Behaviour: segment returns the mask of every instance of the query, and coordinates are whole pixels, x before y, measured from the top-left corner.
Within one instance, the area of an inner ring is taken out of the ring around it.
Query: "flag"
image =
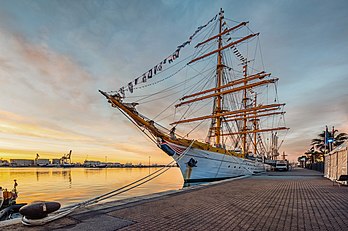
[[[325,147],[327,147],[328,143],[329,136],[328,132],[328,128],[326,125],[326,128],[324,136]]]
[[[169,143],[165,141],[163,141],[161,145],[161,146],[164,145],[168,147],[178,155],[182,155],[186,150],[186,147],[179,146],[171,143]]]

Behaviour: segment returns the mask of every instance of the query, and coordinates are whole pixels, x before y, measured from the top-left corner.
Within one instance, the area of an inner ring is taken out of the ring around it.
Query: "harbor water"
[[[29,203],[35,201],[55,201],[60,202],[63,206],[72,204],[86,200],[108,192],[140,179],[157,170],[157,168],[0,168],[0,186],[9,190],[13,188],[15,178],[18,184],[17,189],[19,193],[17,203]],[[183,180],[179,168],[171,167],[168,171],[156,178],[136,188],[112,198],[107,201],[117,200],[160,192],[181,189],[183,186]]]

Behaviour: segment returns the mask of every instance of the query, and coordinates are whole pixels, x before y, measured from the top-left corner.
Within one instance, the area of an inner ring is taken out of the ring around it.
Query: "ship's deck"
[[[345,230],[348,225],[348,187],[340,187],[325,178],[318,172],[304,169],[295,169],[289,172],[272,172],[261,175],[235,180],[228,180],[218,183],[214,183],[207,186],[199,186],[188,189],[159,194],[96,206],[73,214],[60,220],[41,227],[28,228],[18,224],[7,227],[3,230],[131,230]]]

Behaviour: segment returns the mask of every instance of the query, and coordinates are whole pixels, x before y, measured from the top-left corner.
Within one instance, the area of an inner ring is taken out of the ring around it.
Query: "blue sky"
[[[169,54],[201,25],[211,19],[222,6],[227,17],[239,21],[249,21],[253,31],[262,33],[260,37],[266,70],[279,78],[279,100],[286,103],[286,125],[291,128],[282,148],[293,160],[308,149],[311,139],[328,125],[348,133],[348,61],[348,26],[348,2],[339,0],[331,1],[320,0],[212,1],[202,0],[180,1],[169,0],[145,1],[38,1],[0,0],[0,90],[3,94],[0,98],[0,157],[5,158],[25,157],[34,159],[36,151],[46,158],[58,157],[72,148],[76,159],[103,159],[107,154],[108,160],[119,161],[146,162],[150,152],[153,160],[164,164],[170,160],[137,131],[121,114],[111,109],[97,89],[115,90],[137,77]]]

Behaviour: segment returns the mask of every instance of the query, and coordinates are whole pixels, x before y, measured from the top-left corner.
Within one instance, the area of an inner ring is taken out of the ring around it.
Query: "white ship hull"
[[[255,174],[265,171],[266,165],[260,162],[214,152],[206,151],[194,148],[187,149],[186,147],[167,142],[161,145],[161,149],[174,158],[179,166],[185,182],[203,182],[220,180],[230,178]],[[169,147],[172,151],[168,151],[167,147]]]

